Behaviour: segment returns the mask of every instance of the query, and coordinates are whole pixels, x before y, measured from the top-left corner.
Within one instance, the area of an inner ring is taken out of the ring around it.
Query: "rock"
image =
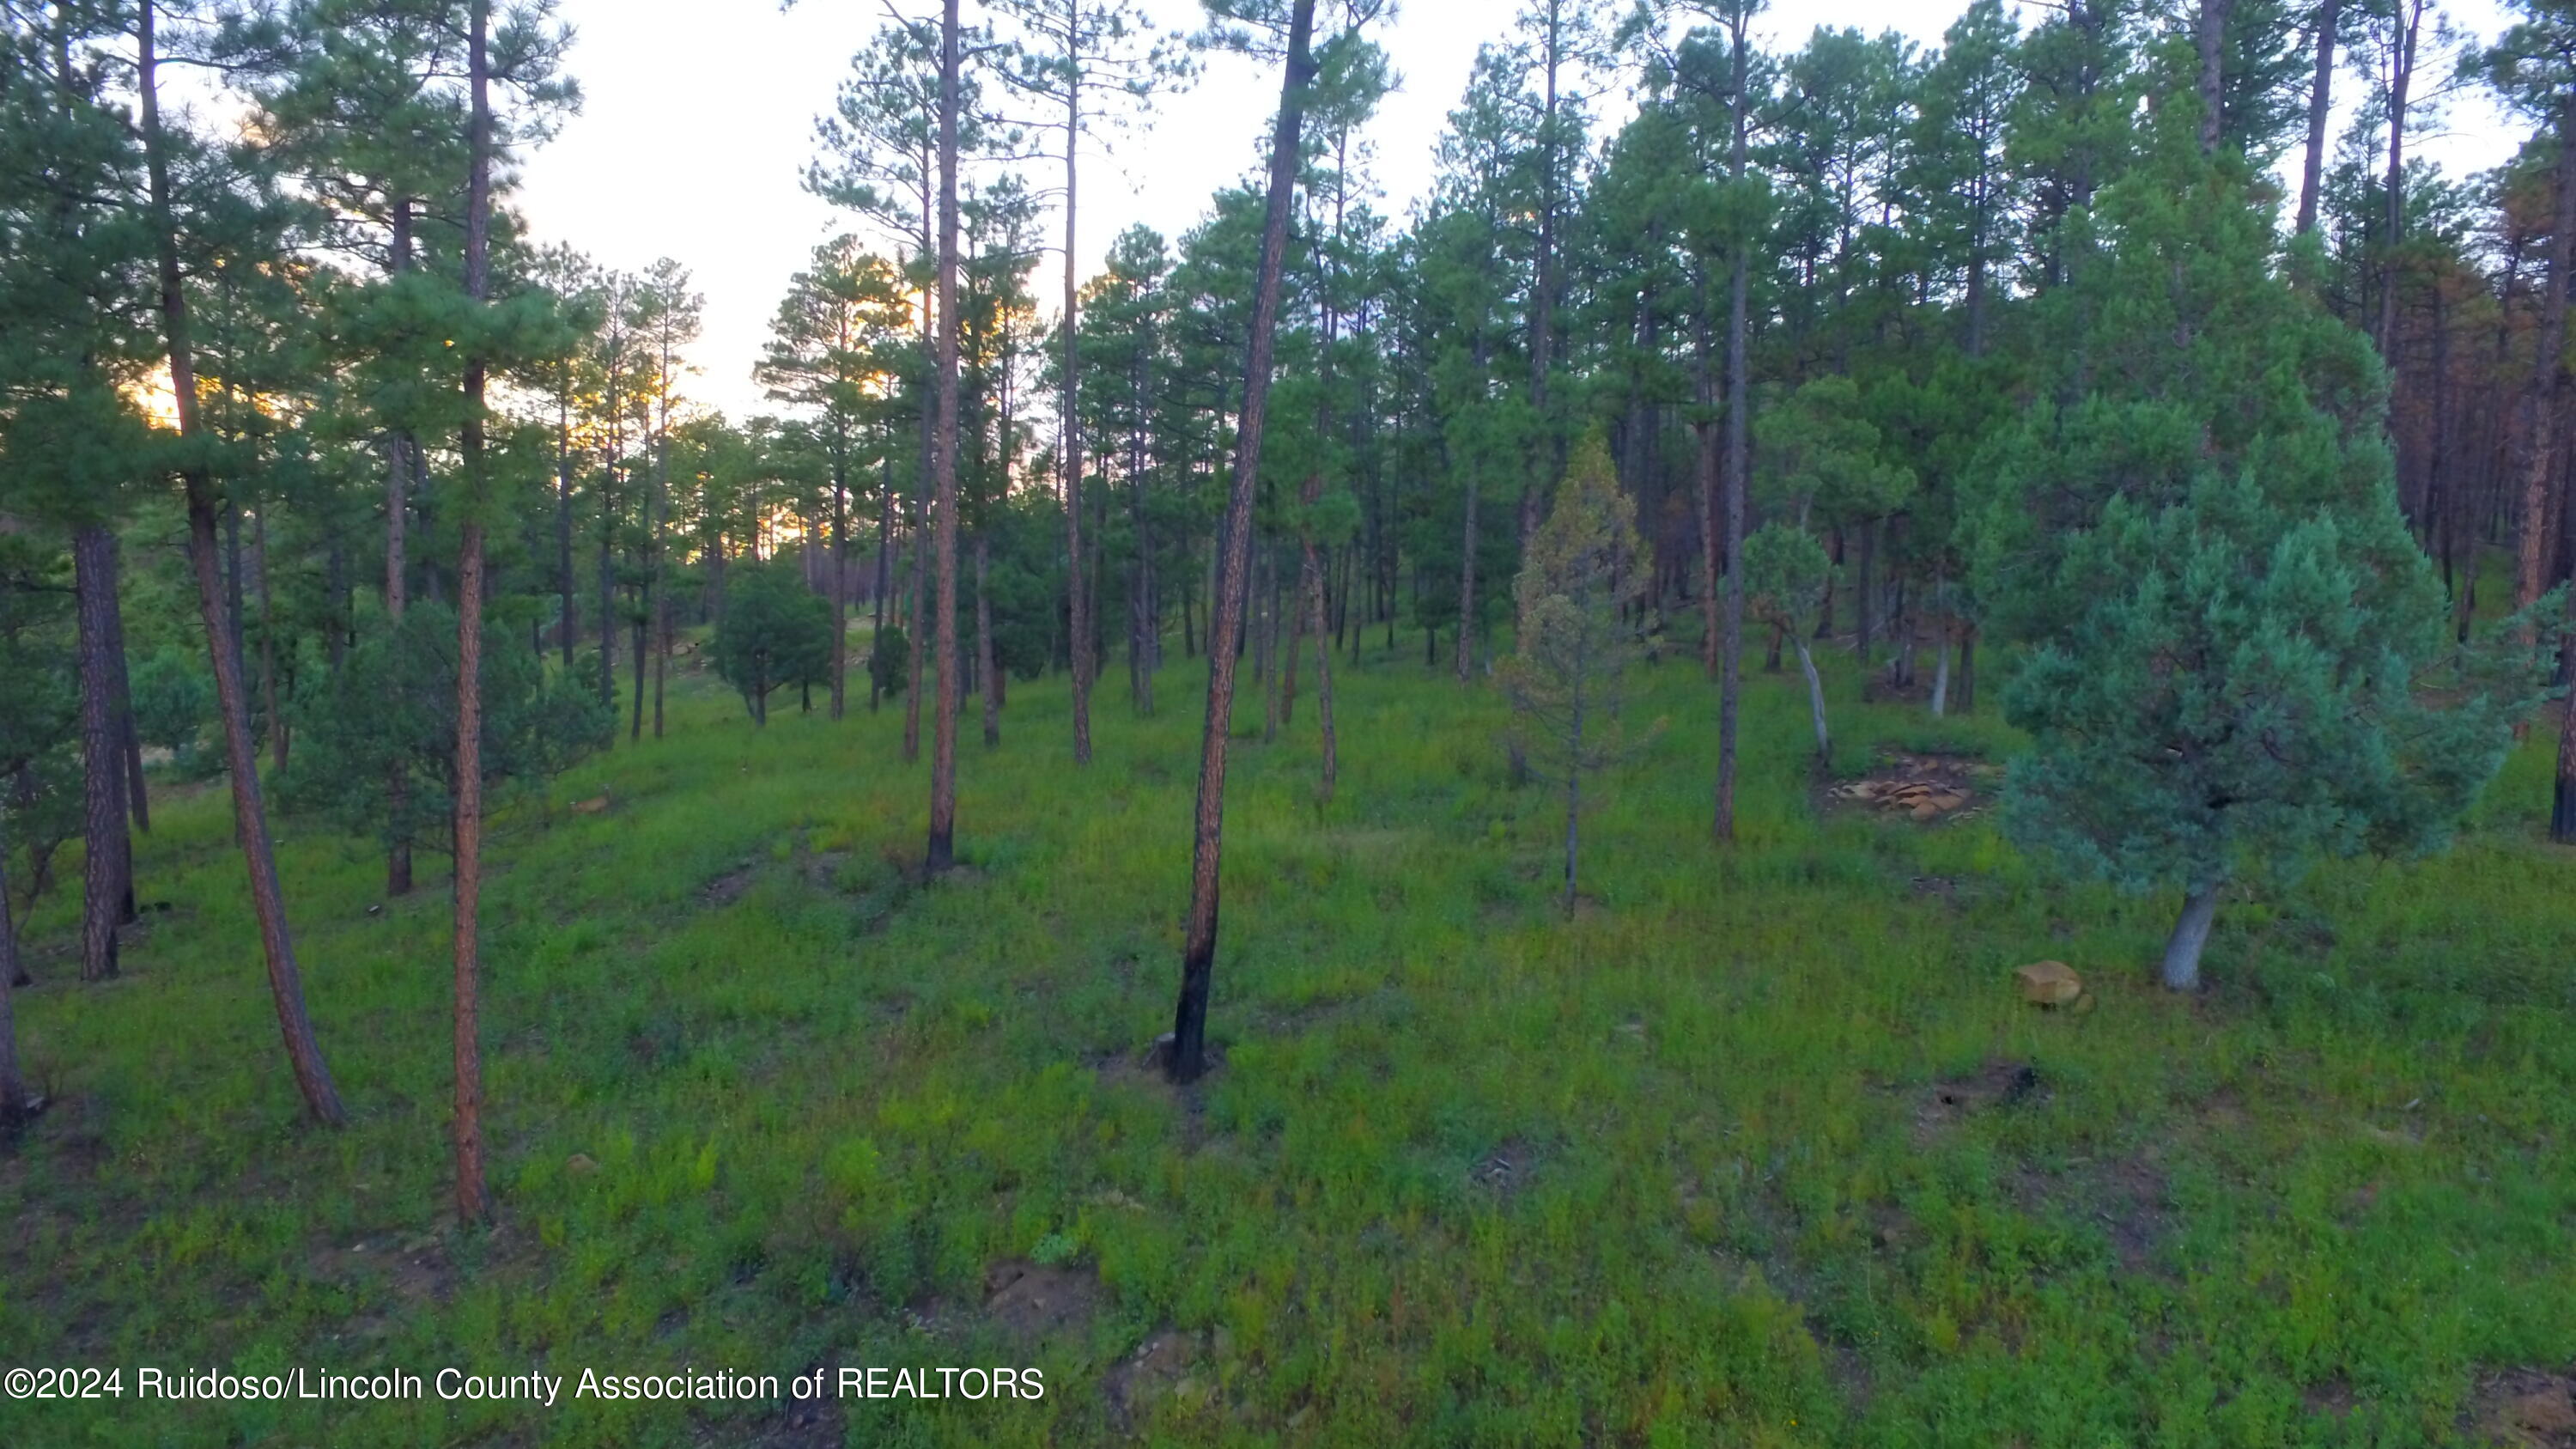
[[[609,795],[603,794],[591,799],[573,803],[570,808],[575,814],[603,814],[609,809],[611,801]]]
[[[2015,973],[2026,1001],[2045,1007],[2058,1007],[2074,1002],[2085,993],[2080,976],[2062,962],[2048,960],[2021,966]]]

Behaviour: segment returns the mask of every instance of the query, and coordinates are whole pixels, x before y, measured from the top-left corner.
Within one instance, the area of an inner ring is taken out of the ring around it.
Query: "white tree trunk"
[[[1830,764],[1830,741],[1824,697],[1819,676],[1806,643],[1792,630],[1790,638],[1795,646],[1808,687],[1819,761]]]
[[[2212,928],[2220,890],[2220,886],[2214,883],[2193,890],[2187,894],[2183,910],[2170,938],[2162,964],[2161,980],[2169,990],[2191,991],[2198,989],[2200,957]]]

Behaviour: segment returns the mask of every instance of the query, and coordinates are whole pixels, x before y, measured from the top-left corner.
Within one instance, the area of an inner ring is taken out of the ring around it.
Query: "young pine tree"
[[[2008,780],[2005,823],[2027,850],[2133,889],[2180,888],[2185,903],[2162,964],[2167,987],[2191,990],[2223,888],[2287,875],[2316,856],[2436,847],[2503,758],[2517,683],[2458,690],[2447,705],[2422,690],[2419,673],[2450,657],[2441,590],[2399,511],[2384,428],[2385,376],[2366,339],[2290,288],[2273,265],[2274,228],[2236,162],[2206,161],[2168,137],[2157,161],[2101,193],[2087,235],[2070,238],[2072,281],[2049,298],[2056,397],[2004,431],[1976,470],[1987,492],[1972,515],[1977,589],[2029,651],[2006,693],[2007,716],[2034,739]]]
[[[1576,904],[1584,778],[1618,761],[1627,745],[1621,726],[1624,676],[1640,650],[1634,635],[1619,617],[1620,604],[1648,582],[1647,558],[1636,534],[1633,504],[1618,486],[1604,439],[1595,431],[1578,444],[1550,514],[1531,536],[1514,589],[1520,626],[1517,652],[1501,661],[1497,672],[1514,713],[1513,742],[1535,776],[1562,787],[1566,803],[1564,905],[1570,917]]]
[[[1819,765],[1830,766],[1830,735],[1820,677],[1799,624],[1820,610],[1832,564],[1823,546],[1806,529],[1775,521],[1745,538],[1742,550],[1747,615],[1772,628],[1775,644],[1783,638],[1795,648],[1808,689]]]

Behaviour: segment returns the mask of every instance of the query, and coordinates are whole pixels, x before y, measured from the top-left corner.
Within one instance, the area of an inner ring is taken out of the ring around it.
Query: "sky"
[[[543,240],[569,242],[604,265],[638,271],[665,254],[688,268],[706,306],[690,392],[737,419],[772,408],[749,377],[779,297],[814,246],[856,223],[801,187],[817,115],[829,109],[852,54],[885,19],[887,0],[805,0],[782,12],[774,0],[560,0],[560,14],[577,32],[569,65],[586,92],[582,112],[524,160],[517,202]],[[1076,256],[1085,276],[1097,270],[1110,238],[1137,221],[1175,237],[1200,219],[1213,192],[1246,176],[1276,100],[1276,70],[1239,57],[1214,56],[1193,91],[1161,100],[1147,123],[1086,160]],[[1402,80],[1370,129],[1383,212],[1398,218],[1430,185],[1436,139],[1465,86],[1478,45],[1508,31],[1512,0],[1400,0],[1396,18],[1375,31]],[[1934,45],[1966,0],[1775,0],[1756,32],[1770,45],[1796,45],[1817,24],[1897,31]],[[2420,149],[2457,171],[2493,165],[2511,151],[2511,132],[2482,105],[2458,105]],[[1159,29],[1185,31],[1199,23],[1198,0],[1139,0]],[[2491,37],[2504,25],[2496,0],[2457,0],[2450,8],[2463,26]],[[910,14],[926,12],[923,0],[893,0]]]

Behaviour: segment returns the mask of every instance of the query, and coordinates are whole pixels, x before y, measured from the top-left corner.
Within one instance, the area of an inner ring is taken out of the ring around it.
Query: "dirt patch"
[[[2576,1449],[2576,1373],[2553,1373],[2531,1369],[2510,1369],[2482,1377],[2463,1414],[2462,1426],[2475,1443],[2524,1449]]]
[[[806,1400],[788,1396],[748,1442],[752,1449],[842,1449],[848,1441],[846,1413],[830,1391],[819,1397]],[[829,1384],[830,1366],[818,1363],[807,1366],[801,1376],[824,1375]],[[711,1437],[703,1443],[732,1442]]]
[[[2152,1165],[2131,1157],[2108,1165],[2096,1178],[2094,1215],[2107,1229],[2116,1255],[2125,1273],[2136,1274],[2157,1272],[2156,1251],[2167,1229],[2168,1193],[2166,1176]]]
[[[308,1272],[318,1280],[364,1290],[379,1289],[390,1301],[384,1306],[400,1312],[447,1302],[458,1274],[441,1240],[434,1236],[390,1233],[360,1240],[345,1247],[328,1247],[314,1251],[307,1259]]]
[[[1480,1159],[1469,1170],[1469,1181],[1477,1187],[1500,1196],[1513,1195],[1527,1186],[1536,1169],[1538,1156],[1534,1147],[1524,1139],[1516,1137],[1507,1140]]]
[[[2100,1228],[2123,1275],[2171,1278],[2171,1271],[2158,1260],[2159,1249],[2170,1234],[2170,1201],[2167,1175],[2150,1159],[2135,1156],[2101,1161],[2080,1161],[2063,1173],[2045,1173],[2026,1167],[2014,1169],[2006,1180],[2007,1195],[2023,1213],[2036,1216],[2054,1208]]]
[[[2001,773],[2000,767],[1964,757],[1890,753],[1865,777],[1836,783],[1826,791],[1827,803],[1903,817],[1927,824],[1975,813],[1989,798]]]
[[[1975,1072],[1936,1082],[1924,1092],[1915,1109],[1915,1124],[1918,1141],[1930,1140],[1975,1115],[2022,1104],[2034,1098],[2043,1089],[2039,1073],[2029,1063],[2002,1059],[1991,1059]]]
[[[1099,1311],[1102,1292],[1095,1274],[1088,1268],[1049,1267],[1019,1259],[995,1264],[986,1272],[986,1314],[1012,1335],[1027,1340],[1086,1325]]]
[[[1204,1356],[1204,1346],[1198,1336],[1167,1329],[1148,1338],[1138,1349],[1113,1365],[1106,1377],[1105,1386],[1112,1418],[1122,1429],[1131,1428],[1150,1413],[1152,1405],[1168,1399],[1193,1400],[1203,1395],[1202,1380],[1192,1374]]]
[[[702,889],[701,900],[708,908],[719,908],[731,905],[748,892],[756,878],[756,867],[746,864],[718,876]]]
[[[2310,1415],[2339,1421],[2349,1417],[2355,1409],[2356,1396],[2348,1379],[2339,1373],[2305,1389],[2302,1396],[2303,1406]]]

